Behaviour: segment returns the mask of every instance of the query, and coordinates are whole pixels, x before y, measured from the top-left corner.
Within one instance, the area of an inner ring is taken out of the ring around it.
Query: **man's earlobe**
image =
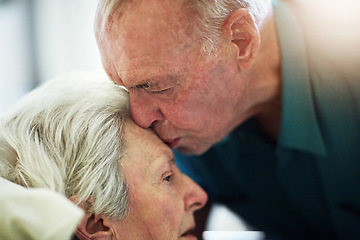
[[[75,235],[81,240],[110,240],[112,237],[112,233],[110,227],[106,226],[107,219],[105,222],[103,218],[93,214],[87,213],[86,213],[81,222],[78,226],[77,230],[75,231]]]
[[[231,42],[232,46],[237,53],[238,65],[240,69],[246,69],[250,68],[253,64],[259,48],[260,42],[260,34],[255,22],[253,18],[247,9],[242,8],[233,12],[229,17],[224,25],[224,29],[223,30],[226,38]]]

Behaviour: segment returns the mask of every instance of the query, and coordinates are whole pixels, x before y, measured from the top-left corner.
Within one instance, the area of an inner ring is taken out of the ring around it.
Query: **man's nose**
[[[201,209],[206,203],[208,199],[208,197],[205,191],[197,184],[191,179],[188,176],[184,175],[188,184],[184,184],[187,189],[185,197],[185,210],[195,211]]]
[[[139,94],[130,95],[130,100],[131,114],[134,121],[140,126],[144,128],[148,128],[152,126],[156,121],[160,121],[164,119],[164,118],[159,108],[148,99],[146,97],[138,96]]]

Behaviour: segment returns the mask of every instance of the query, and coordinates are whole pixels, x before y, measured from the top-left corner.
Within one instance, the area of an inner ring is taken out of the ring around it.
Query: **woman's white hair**
[[[203,40],[202,51],[208,54],[215,50],[220,38],[222,27],[228,17],[236,10],[240,8],[246,8],[255,20],[255,21],[259,28],[267,16],[271,7],[270,0],[172,0],[175,1],[183,1],[184,5],[184,9],[188,12],[190,16],[194,17],[193,21],[189,21],[194,27],[194,33]],[[98,4],[97,13],[95,19],[95,30],[97,41],[101,41],[102,37],[111,26],[113,20],[113,16],[117,16],[121,13],[126,3],[134,4],[142,0],[100,0]]]
[[[68,197],[75,197],[75,202],[95,214],[103,214],[115,220],[123,218],[127,212],[128,204],[128,189],[124,180],[120,160],[125,153],[122,130],[125,119],[129,117],[129,103],[127,91],[111,82],[107,77],[93,73],[75,72],[52,79],[28,94],[9,112],[2,116],[0,124],[0,176],[26,187],[43,188],[51,189]]]

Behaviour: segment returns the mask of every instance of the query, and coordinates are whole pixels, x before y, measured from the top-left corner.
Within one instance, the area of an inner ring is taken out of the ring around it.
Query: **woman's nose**
[[[188,184],[185,185],[187,189],[185,196],[185,210],[195,211],[201,209],[206,203],[208,199],[208,197],[205,191],[196,183],[191,179],[188,176],[184,175]]]

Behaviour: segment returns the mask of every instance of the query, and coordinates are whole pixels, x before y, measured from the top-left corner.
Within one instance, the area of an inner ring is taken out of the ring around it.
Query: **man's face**
[[[192,19],[182,11],[183,7],[179,1],[143,1],[139,6],[131,7],[119,18],[115,20],[111,29],[99,44],[104,67],[109,76],[118,84],[124,86],[129,90],[132,116],[136,123],[144,128],[152,127],[163,141],[182,152],[190,154],[201,154],[231,131],[239,122],[239,108],[246,110],[246,106],[241,106],[239,99],[242,95],[243,83],[239,80],[237,62],[237,55],[227,48],[220,46],[217,57],[205,58],[200,52],[201,45],[191,30]]]
[[[161,141],[151,129],[145,129],[141,128],[131,121],[127,121],[124,131],[126,141],[125,145],[126,153],[122,159],[121,164],[126,181],[128,185],[130,198],[129,203],[129,211],[126,217],[116,223],[113,231],[116,239],[134,239],[178,240],[183,239],[192,240],[197,238],[190,231],[195,227],[194,216],[194,212],[204,206],[207,200],[207,195],[202,189],[187,176],[180,172],[175,163],[172,151],[168,146]]]

